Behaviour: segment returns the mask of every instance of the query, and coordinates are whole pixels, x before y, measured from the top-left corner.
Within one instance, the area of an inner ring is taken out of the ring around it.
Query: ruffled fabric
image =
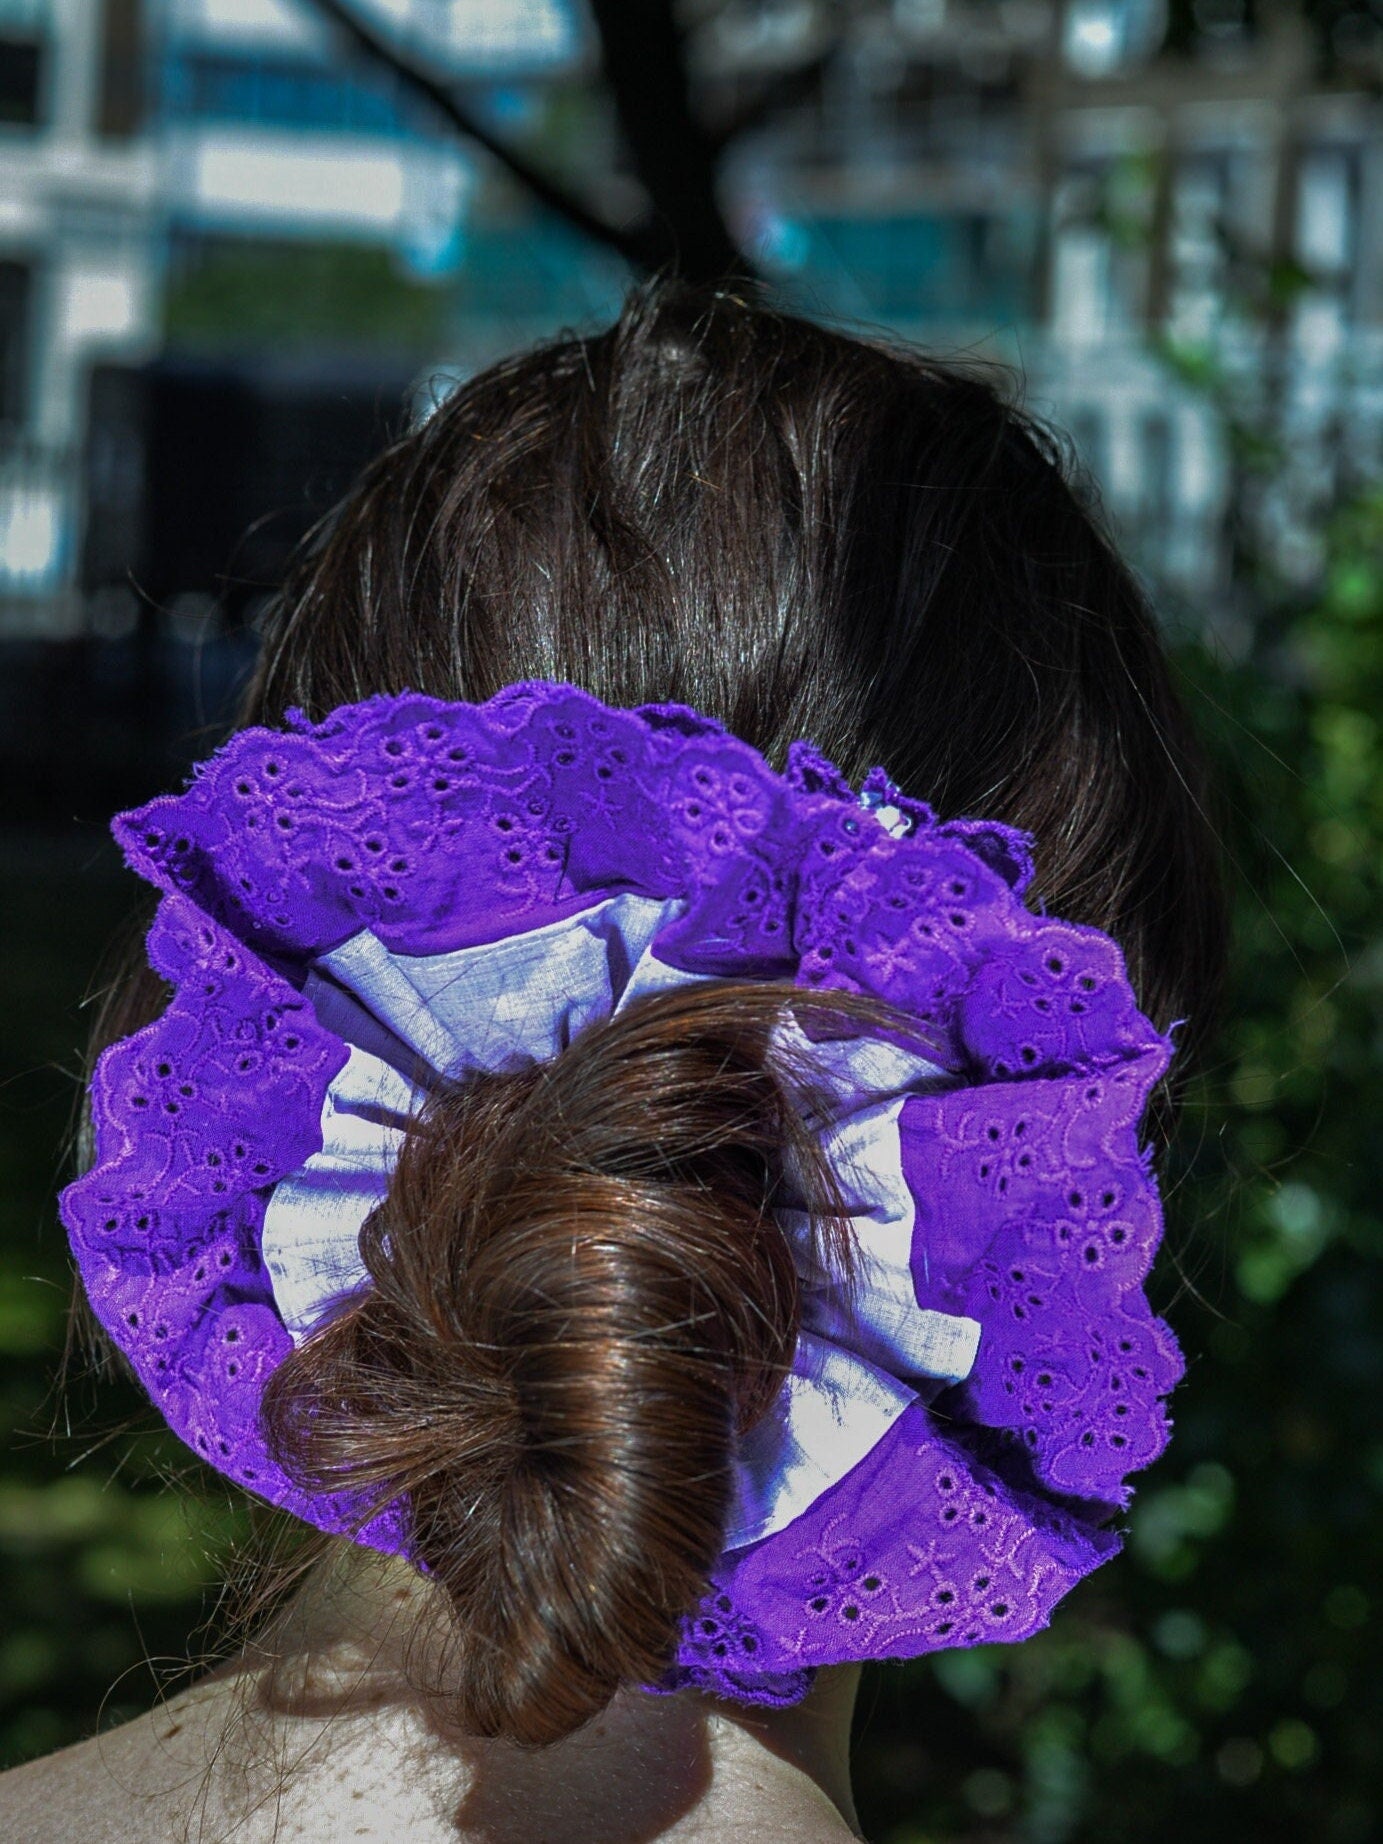
[[[387,1195],[408,1130],[436,1092],[481,1074],[519,1072],[552,1060],[574,1037],[642,998],[698,983],[704,976],[672,967],[656,954],[657,942],[686,906],[683,898],[657,901],[624,891],[568,918],[489,943],[423,956],[397,954],[367,930],[311,961],[303,987],[318,1019],[347,1043],[347,1063],[328,1086],[321,1112],[321,1149],[275,1186],[266,1208],[261,1243],[280,1315],[296,1342],[370,1282],[359,1244],[365,1221]],[[904,1175],[900,1116],[909,1098],[950,1085],[948,1073],[917,1051],[859,1036],[813,1045],[797,1025],[783,1019],[773,1033],[781,1067],[811,1060],[810,1092],[796,1097],[804,1125],[822,1144],[850,1213],[857,1254],[849,1293],[818,1265],[815,1226],[805,1212],[779,1212],[803,1287],[803,1322],[777,1415],[755,1423],[734,1459],[734,1501],[724,1546],[738,1549],[786,1526],[857,1463],[912,1401],[969,1376],[981,1329],[973,1317],[919,1307],[910,1272],[914,1206]]]
[[[257,1422],[263,1383],[293,1342],[265,1255],[265,1214],[277,1190],[323,1153],[326,1099],[354,1053],[323,997],[321,965],[366,940],[398,960],[450,954],[562,922],[626,893],[667,907],[651,946],[662,964],[688,976],[795,981],[876,995],[914,1015],[940,1076],[898,1103],[895,1122],[910,1211],[910,1272],[916,1310],[979,1324],[978,1352],[965,1380],[903,1407],[869,1449],[780,1529],[725,1553],[706,1603],[686,1623],[674,1679],[754,1702],[793,1701],[818,1665],[1027,1635],[1074,1583],[1119,1547],[1106,1519],[1128,1502],[1127,1474],[1157,1456],[1169,1432],[1162,1400],[1182,1371],[1177,1346],[1141,1291],[1162,1221],[1138,1126],[1170,1047],[1137,1010],[1117,947],[1099,932],[1030,914],[1020,899],[1031,873],[1025,840],[996,824],[939,821],[875,773],[859,795],[809,745],[797,745],[783,776],[715,723],[679,706],[616,712],[572,687],[528,684],[474,707],[404,694],[341,709],[322,724],[243,732],[199,771],[188,791],[121,818],[115,829],[132,867],[164,892],[148,954],[174,991],[164,1016],[102,1057],[92,1086],[97,1162],[63,1197],[64,1216],[93,1306],[171,1425],[195,1450],[247,1488],[315,1524],[391,1551],[408,1547],[404,1506],[364,1524],[350,1496],[304,1495],[270,1461]],[[829,1275],[814,1307],[830,1323]]]

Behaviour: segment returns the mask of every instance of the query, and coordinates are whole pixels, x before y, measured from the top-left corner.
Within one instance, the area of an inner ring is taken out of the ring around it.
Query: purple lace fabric
[[[368,929],[397,954],[443,953],[561,920],[624,890],[685,905],[655,941],[659,958],[686,971],[872,993],[914,1014],[954,1086],[908,1100],[900,1118],[905,1175],[916,1205],[912,1266],[918,1305],[979,1320],[979,1354],[968,1380],[906,1410],[866,1457],[786,1528],[723,1557],[706,1601],[686,1623],[670,1688],[689,1683],[749,1702],[793,1702],[817,1666],[1025,1636],[1046,1623],[1061,1595],[1120,1546],[1107,1520],[1130,1500],[1126,1475],[1157,1457],[1169,1433],[1162,1399],[1182,1374],[1178,1347],[1141,1290],[1162,1230],[1158,1196],[1138,1134],[1148,1093],[1166,1069],[1170,1046],[1137,1009],[1117,947],[1100,932],[1032,914],[1020,900],[1031,874],[1026,840],[988,822],[941,822],[874,772],[860,797],[808,744],[796,745],[783,776],[714,722],[680,706],[613,711],[578,689],[539,683],[511,687],[481,707],[404,694],[340,709],[322,724],[242,732],[198,771],[189,788],[115,822],[130,865],[163,892],[148,955],[174,991],[163,1017],[103,1055],[92,1085],[97,1161],[63,1196],[63,1215],[93,1307],[172,1427],[194,1450],[247,1489],[316,1525],[391,1552],[408,1549],[405,1506],[363,1524],[350,1497],[302,1493],[268,1457],[257,1419],[263,1382],[291,1348],[260,1251],[260,1230],[272,1188],[320,1148],[323,1095],[348,1054],[301,992],[310,960]],[[886,803],[911,829],[898,837],[865,809]]]

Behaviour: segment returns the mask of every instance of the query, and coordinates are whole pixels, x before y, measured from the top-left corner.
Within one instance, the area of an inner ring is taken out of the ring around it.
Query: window
[[[104,0],[102,39],[96,127],[101,136],[113,139],[126,139],[137,133],[144,117],[145,89],[142,0]]]
[[[28,265],[12,260],[0,260],[0,425],[23,423],[27,412],[28,386],[28,358],[31,275]]]
[[[39,122],[42,81],[43,45],[36,39],[0,33],[0,124],[32,126]]]

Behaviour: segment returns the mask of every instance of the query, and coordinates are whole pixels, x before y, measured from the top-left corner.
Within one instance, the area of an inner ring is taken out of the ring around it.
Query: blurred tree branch
[[[692,110],[685,47],[674,17],[672,0],[589,0],[601,41],[604,72],[635,171],[647,193],[651,207],[647,228],[656,257],[654,266],[669,267],[695,278],[712,280],[751,269],[726,223],[716,192],[718,152],[710,134]]]
[[[543,205],[598,242],[616,251],[635,267],[648,269],[656,260],[651,253],[646,226],[627,228],[610,222],[579,195],[496,134],[457,94],[425,65],[394,44],[351,0],[311,0],[311,4],[347,40],[357,55],[392,73],[405,89],[425,103],[454,130],[482,148]]]
[[[711,144],[718,155],[738,137],[758,127],[773,114],[789,109],[809,99],[842,48],[838,37],[831,40],[813,56],[767,78],[720,121],[711,124],[708,131]]]
[[[752,274],[753,268],[728,226],[717,196],[717,174],[723,153],[736,138],[809,95],[839,48],[837,39],[801,63],[771,76],[718,123],[707,124],[692,105],[685,34],[679,27],[672,0],[591,0],[591,10],[600,39],[604,77],[648,209],[638,221],[622,224],[496,132],[448,83],[371,18],[361,0],[310,0],[359,58],[385,71],[457,133],[483,149],[540,204],[641,271],[669,268],[698,281]]]

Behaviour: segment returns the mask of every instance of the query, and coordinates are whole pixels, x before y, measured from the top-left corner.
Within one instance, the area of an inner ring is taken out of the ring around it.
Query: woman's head
[[[273,727],[295,706],[318,720],[343,703],[406,689],[478,704],[515,680],[571,681],[613,707],[680,701],[718,719],[780,769],[794,740],[808,737],[856,783],[873,764],[941,813],[1004,820],[1036,835],[1036,902],[1117,939],[1143,1006],[1158,1025],[1209,1018],[1222,942],[1214,846],[1199,800],[1196,762],[1147,602],[1068,482],[1052,442],[973,373],[834,333],[724,294],[659,285],[638,293],[613,329],[521,354],[474,378],[376,462],[303,552],[281,597],[243,717]],[[656,1676],[716,1556],[729,1505],[733,1443],[773,1396],[802,1327],[794,1267],[775,1208],[793,1129],[770,1044],[772,1019],[790,989],[665,993],[574,1043],[538,1072],[476,1079],[436,1101],[407,1140],[387,1198],[360,1236],[371,1285],[273,1372],[262,1409],[275,1460],[308,1491],[353,1485],[411,1506],[415,1554],[445,1590],[470,1650],[456,1679],[463,1721],[486,1732],[539,1741],[570,1732],[623,1682]],[[1110,1247],[1122,1284],[1137,1285],[1156,1238],[1155,1204]],[[1153,1338],[1141,1377],[1156,1451],[1174,1357]],[[1126,1110],[1116,1130],[1130,1141],[1108,1202],[1148,1184]],[[824,1219],[834,1192],[802,1146],[792,1167]],[[1060,1065],[1096,1108],[1114,1103],[1076,1061]],[[1083,1191],[1057,1186],[1054,1211],[1085,1211]]]
[[[674,699],[716,716],[779,766],[792,739],[808,736],[855,781],[879,762],[904,789],[948,815],[979,814],[1029,829],[1037,840],[1036,898],[1052,911],[1105,928],[1122,944],[1142,1004],[1161,1026],[1186,1016],[1192,1044],[1211,1014],[1223,934],[1214,842],[1202,809],[1199,772],[1147,600],[1068,480],[1056,444],[973,371],[845,336],[723,293],[664,284],[636,293],[614,328],[521,353],[470,380],[376,463],[319,532],[288,582],[244,716],[273,724],[294,704],[319,717],[340,702],[405,687],[478,702],[517,678],[575,682],[616,706]]]

